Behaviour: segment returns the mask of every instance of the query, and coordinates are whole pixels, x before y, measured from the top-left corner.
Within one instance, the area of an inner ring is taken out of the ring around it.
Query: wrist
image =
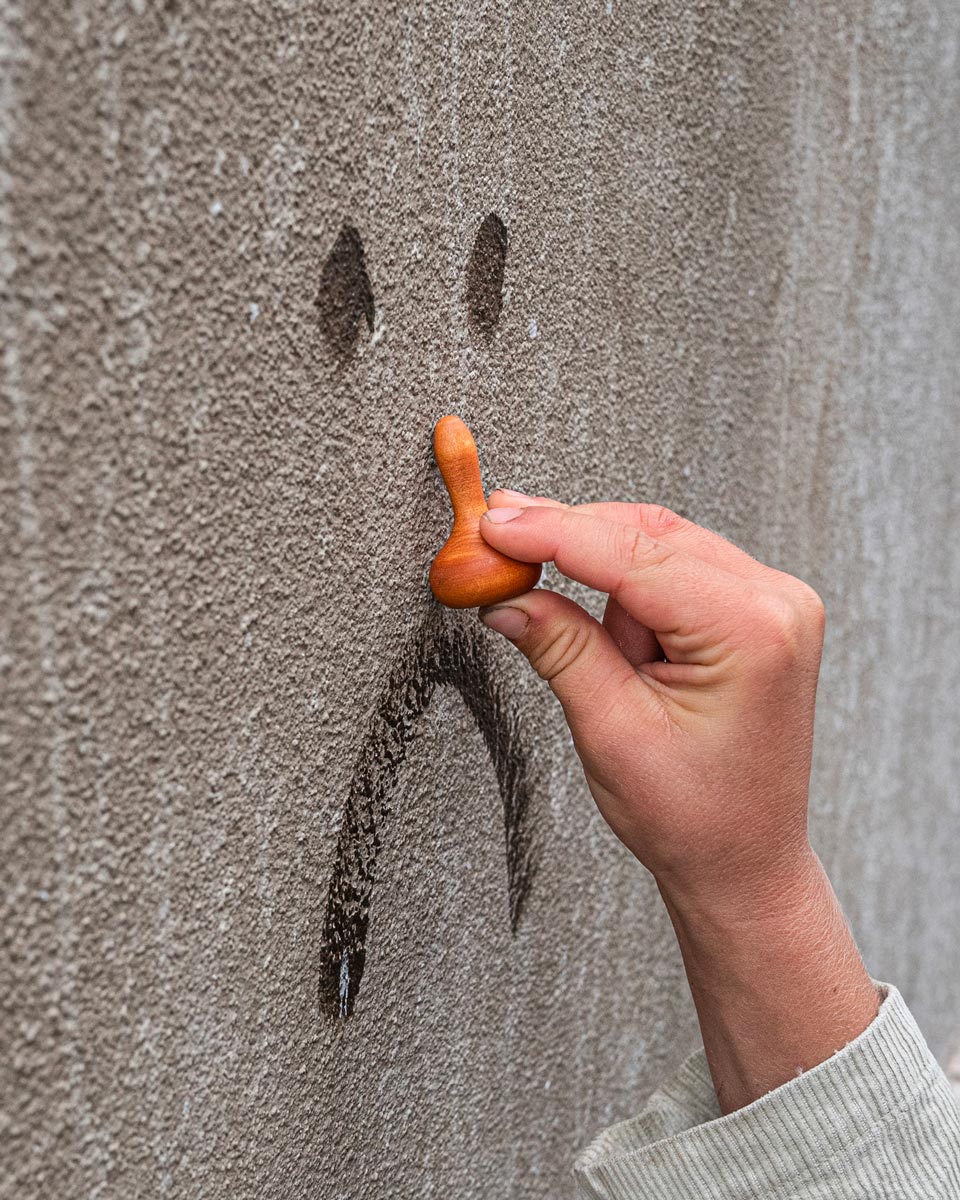
[[[746,927],[772,927],[795,918],[798,911],[814,909],[833,893],[818,857],[805,837],[766,858],[762,865],[752,863],[749,867],[729,862],[709,874],[700,873],[695,878],[673,874],[657,877],[657,885],[675,926],[679,921],[688,926],[713,926],[720,930],[742,931]]]
[[[863,1031],[876,1015],[879,1000],[819,859],[810,848],[747,886],[671,889],[661,884],[661,890],[677,935],[721,1109],[726,1112],[739,1108],[830,1056]]]

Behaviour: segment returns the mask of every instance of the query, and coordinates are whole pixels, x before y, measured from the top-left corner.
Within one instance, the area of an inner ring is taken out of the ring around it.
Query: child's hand
[[[613,830],[674,898],[709,904],[735,894],[738,902],[759,902],[805,865],[810,856],[806,823],[815,698],[824,627],[824,608],[817,594],[803,582],[759,563],[722,538],[656,505],[613,503],[569,506],[498,490],[480,526],[486,541],[517,560],[553,561],[562,573],[609,595],[602,625],[569,599],[540,589],[480,613],[483,621],[515,642],[562,703],[593,797]]]

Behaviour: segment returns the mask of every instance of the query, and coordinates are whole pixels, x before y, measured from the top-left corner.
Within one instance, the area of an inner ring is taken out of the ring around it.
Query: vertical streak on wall
[[[51,874],[31,890],[32,880],[4,879],[5,910],[3,924],[13,938],[30,929],[28,911],[38,901],[52,908],[56,947],[37,978],[18,979],[11,1000],[24,1006],[26,1020],[33,1020],[45,1001],[58,996],[65,1020],[65,1055],[69,1106],[79,1129],[89,1130],[90,1122],[83,1089],[81,1048],[77,1044],[71,878],[63,847],[70,841],[70,821],[61,783],[64,767],[64,732],[58,716],[65,695],[57,664],[56,634],[50,599],[53,591],[42,557],[45,543],[37,499],[35,420],[21,382],[22,315],[15,299],[19,268],[9,170],[17,153],[17,134],[22,119],[16,83],[30,61],[21,34],[23,14],[13,3],[3,5],[0,33],[0,275],[0,326],[3,347],[4,423],[10,442],[3,456],[16,479],[16,500],[7,510],[11,515],[0,565],[8,598],[24,588],[26,621],[18,622],[16,608],[4,606],[10,621],[3,638],[6,671],[14,654],[30,654],[39,664],[46,718],[38,728],[36,714],[17,713],[4,739],[29,762],[28,746],[43,764],[48,784],[47,794],[34,794],[38,815],[46,809],[50,828],[56,832],[51,849]],[[20,1060],[19,1070],[7,1061],[15,1076],[6,1085],[18,1089],[23,1097],[21,1110],[37,1121],[42,1103],[28,1067]],[[3,778],[3,807],[13,809],[12,776]]]

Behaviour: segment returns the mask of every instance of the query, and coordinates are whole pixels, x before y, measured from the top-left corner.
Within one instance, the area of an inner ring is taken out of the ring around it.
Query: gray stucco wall
[[[0,431],[3,956],[0,965],[3,1197],[552,1197],[567,1194],[569,1158],[602,1124],[627,1115],[697,1040],[679,961],[653,886],[595,815],[552,697],[469,613],[438,618],[425,575],[450,519],[428,446],[431,424],[446,410],[465,415],[480,441],[485,480],[566,497],[659,499],[818,587],[830,613],[814,783],[814,831],[875,975],[898,982],[944,1060],[960,1035],[960,831],[958,459],[960,452],[960,10],[953,0],[665,3],[235,3],[3,0],[0,120],[3,403]],[[330,887],[340,860],[344,887],[369,864],[344,822],[378,819],[364,974],[351,1019],[334,1020],[317,1005]],[[345,223],[360,233],[373,302],[371,332],[361,302],[355,346],[325,337],[324,265]],[[509,231],[501,318],[489,344],[468,321],[464,280],[478,226],[495,212]],[[523,803],[523,907],[513,932],[503,804]],[[481,730],[460,693],[497,719]]]

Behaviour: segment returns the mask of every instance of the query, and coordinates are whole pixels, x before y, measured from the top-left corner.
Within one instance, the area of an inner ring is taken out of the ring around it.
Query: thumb
[[[614,704],[622,704],[626,687],[634,694],[648,692],[644,684],[603,626],[572,600],[550,591],[537,589],[500,605],[480,610],[480,619],[488,627],[504,635],[523,653],[559,699],[574,737],[583,750],[594,744]]]

